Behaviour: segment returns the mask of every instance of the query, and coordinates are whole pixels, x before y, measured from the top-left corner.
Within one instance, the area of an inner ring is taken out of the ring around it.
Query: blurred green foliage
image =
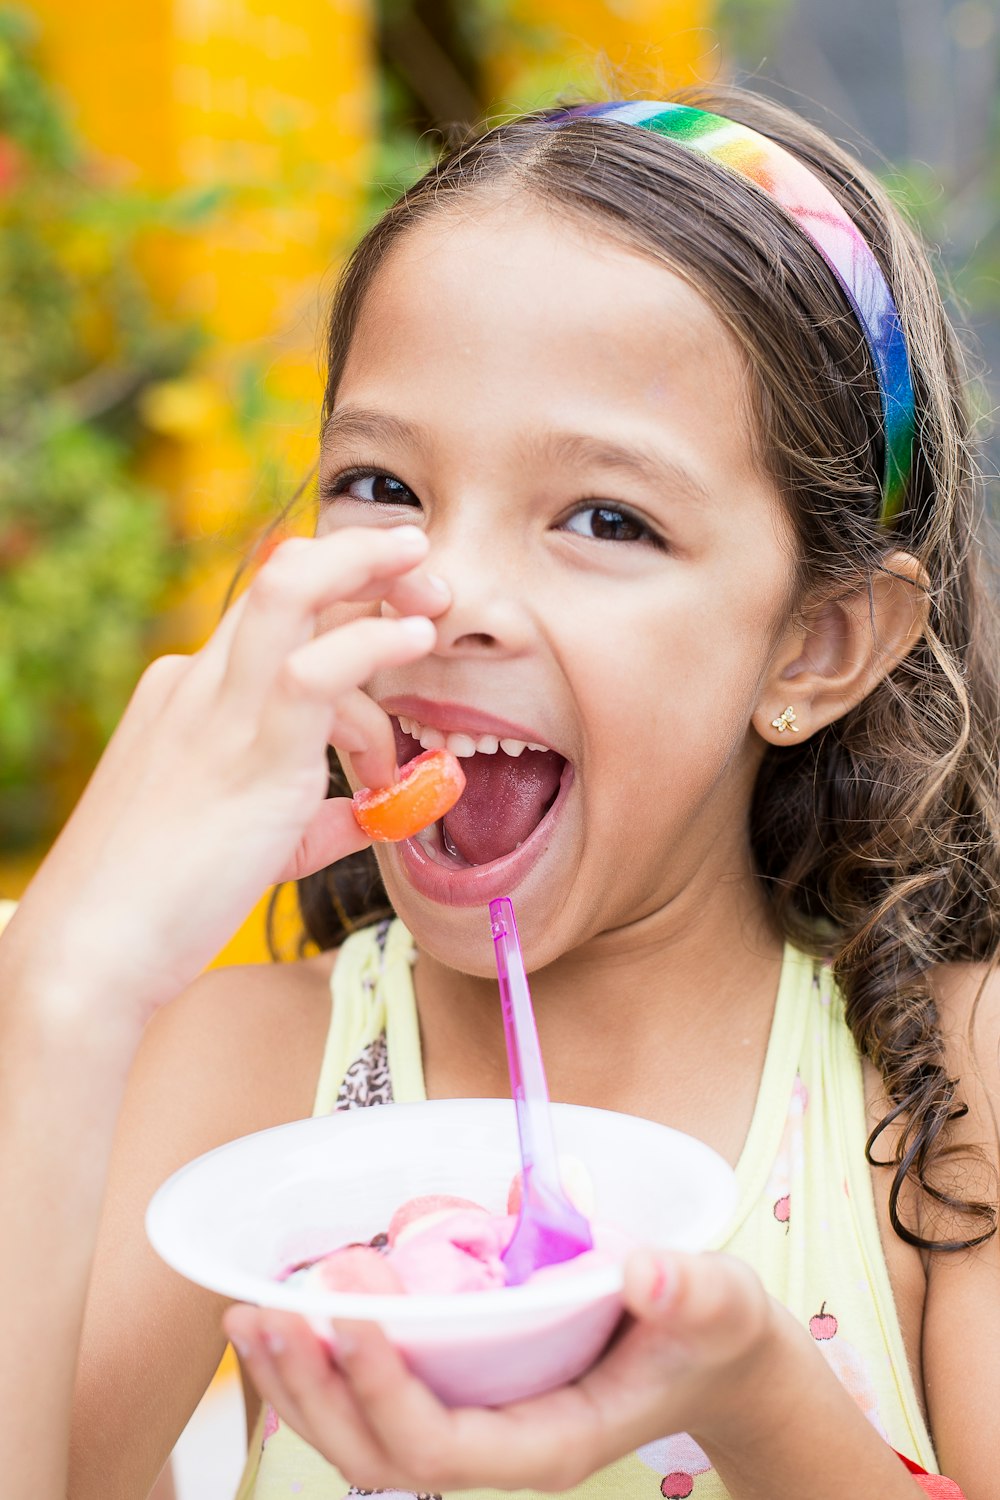
[[[196,330],[169,324],[158,316],[140,268],[142,237],[153,228],[183,229],[202,221],[217,205],[213,193],[160,198],[101,180],[100,169],[87,158],[37,66],[33,23],[19,10],[0,8],[0,436],[0,846],[7,852],[49,838],[63,812],[57,791],[65,767],[93,763],[148,655],[150,628],[165,589],[179,574],[181,550],[172,534],[165,498],[135,478],[135,466],[149,438],[141,418],[141,397],[151,384],[188,368],[200,344]]]

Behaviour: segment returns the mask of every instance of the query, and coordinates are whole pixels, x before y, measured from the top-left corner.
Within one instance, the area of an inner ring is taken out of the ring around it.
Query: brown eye
[[[627,542],[654,540],[651,532],[642,522],[628,512],[617,507],[591,505],[577,511],[565,522],[566,528],[580,535],[604,541]]]
[[[364,481],[355,481],[370,485],[371,492],[368,498],[377,503],[386,503],[407,504],[414,499],[410,490],[401,482],[386,474],[373,474]]]
[[[417,498],[407,486],[390,474],[380,471],[354,469],[337,476],[323,485],[323,499],[330,500],[346,497],[371,504],[381,504],[411,506],[419,504]]]

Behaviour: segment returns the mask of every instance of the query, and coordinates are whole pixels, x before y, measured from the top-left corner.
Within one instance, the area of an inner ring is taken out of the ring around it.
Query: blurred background
[[[284,529],[308,530],[321,381],[320,336],[337,267],[364,227],[427,163],[450,126],[551,102],[568,90],[605,91],[613,79],[653,96],[696,81],[737,80],[791,103],[862,153],[920,224],[934,248],[943,288],[972,355],[976,403],[989,464],[997,463],[992,417],[1000,382],[1000,13],[996,0],[697,0],[286,0],[39,0],[29,6],[0,3],[0,897],[16,898],[80,792],[146,661],[162,651],[193,648],[212,628],[236,570],[260,561],[279,534],[272,525],[292,496],[300,496]],[[193,1424],[175,1459],[182,1500],[230,1493],[240,1417],[229,1407]],[[261,907],[218,961],[265,959]],[[280,921],[292,942],[295,920],[288,904]]]
[[[427,163],[450,126],[553,100],[568,89],[604,90],[615,75],[648,94],[703,80],[737,79],[792,103],[859,150],[887,181],[936,246],[941,279],[981,376],[975,396],[988,442],[1000,360],[1000,9],[990,0],[672,0],[285,0],[280,10],[264,0],[36,0],[29,6],[0,3],[0,896],[16,896],[78,795],[146,660],[164,650],[192,648],[212,628],[235,570],[275,544],[269,525],[300,489],[291,528],[309,529],[324,312],[340,261],[367,223]],[[222,958],[263,958],[259,914]]]

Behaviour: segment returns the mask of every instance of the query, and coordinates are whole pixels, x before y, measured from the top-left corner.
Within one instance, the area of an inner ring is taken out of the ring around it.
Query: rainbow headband
[[[843,289],[865,337],[878,379],[883,422],[884,452],[880,522],[889,526],[901,512],[911,471],[914,424],[914,398],[905,340],[897,308],[875,256],[848,214],[813,172],[783,147],[750,128],[719,115],[664,101],[589,104],[568,109],[548,118],[557,125],[578,118],[637,125],[675,141],[753,183],[777,203],[821,253]]]

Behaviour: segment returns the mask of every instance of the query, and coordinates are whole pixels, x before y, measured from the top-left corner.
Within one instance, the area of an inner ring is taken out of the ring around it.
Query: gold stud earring
[[[798,733],[800,728],[795,724],[796,714],[793,706],[788,706],[777,718],[771,721],[771,726],[775,728],[780,735],[788,730]]]

